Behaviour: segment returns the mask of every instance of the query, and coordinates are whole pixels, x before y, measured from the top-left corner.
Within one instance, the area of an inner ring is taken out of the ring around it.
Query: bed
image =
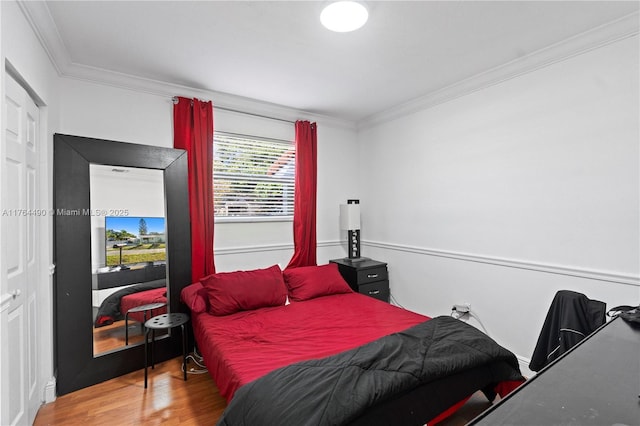
[[[435,376],[407,383],[404,377],[421,375],[420,371],[404,371],[405,367],[416,368],[415,352],[428,352],[432,349],[408,349],[417,342],[434,341],[440,331],[452,327],[471,327],[450,317],[433,319],[351,291],[334,264],[281,271],[277,265],[267,269],[215,274],[185,288],[180,297],[190,309],[195,340],[211,376],[229,404],[220,421],[219,425],[258,424],[368,424],[422,424],[447,417],[477,390],[482,390],[492,399],[496,393],[504,395],[523,382],[515,356],[491,341],[501,351],[499,356],[484,356],[482,360],[459,368],[435,366],[440,370]],[[450,354],[452,337],[449,331],[438,345],[448,345],[437,359],[434,365],[456,357]],[[374,392],[374,398],[366,396],[364,402],[352,401],[352,395]],[[321,411],[331,413],[316,419],[315,415]],[[387,376],[396,375],[394,379],[380,378],[381,371]],[[353,373],[357,375],[345,383],[344,378]],[[350,382],[369,384],[354,388]],[[370,384],[382,381],[382,388]],[[329,382],[331,376],[336,377],[336,382]]]
[[[163,279],[132,285],[117,291],[108,296],[101,304],[96,315],[94,322],[94,328],[97,328],[112,324],[116,321],[124,319],[127,312],[131,309],[140,306],[159,302],[166,303],[166,280]],[[129,315],[129,319],[135,320],[139,322],[143,322],[143,312],[134,312]],[[154,315],[166,313],[166,306],[153,311]]]

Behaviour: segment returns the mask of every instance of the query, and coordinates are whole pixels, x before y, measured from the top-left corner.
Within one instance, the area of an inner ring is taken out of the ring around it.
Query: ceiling
[[[308,1],[139,1],[52,1],[43,3],[49,23],[40,18],[34,20],[47,44],[62,46],[53,50],[52,56],[62,74],[73,75],[75,69],[89,69],[96,74],[109,72],[196,89],[240,96],[316,114],[357,122],[508,64],[523,60],[535,52],[599,26],[638,11],[638,1],[620,1],[368,1],[370,19],[363,29],[350,33],[333,33],[323,28],[319,21],[320,7],[328,2]]]

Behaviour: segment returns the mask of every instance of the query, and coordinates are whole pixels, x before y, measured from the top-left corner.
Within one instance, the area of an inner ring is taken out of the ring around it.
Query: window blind
[[[219,132],[214,132],[214,159],[213,172],[215,217],[244,217],[248,218],[292,216],[294,203],[295,155],[295,147],[293,142],[273,139]]]

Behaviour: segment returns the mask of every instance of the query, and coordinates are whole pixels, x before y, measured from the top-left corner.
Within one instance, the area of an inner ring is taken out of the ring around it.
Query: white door
[[[0,425],[32,424],[41,401],[38,389],[37,359],[38,342],[36,318],[37,314],[36,282],[38,278],[39,252],[36,245],[39,232],[40,216],[47,213],[38,209],[39,153],[40,147],[38,139],[39,110],[28,94],[13,78],[6,74],[3,107],[0,185],[0,320],[1,325],[0,350],[1,378]]]

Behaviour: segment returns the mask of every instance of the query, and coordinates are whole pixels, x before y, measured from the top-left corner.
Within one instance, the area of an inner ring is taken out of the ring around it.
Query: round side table
[[[129,336],[128,327],[128,319],[130,313],[143,312],[143,320],[142,324],[145,324],[147,320],[147,312],[150,312],[151,317],[154,309],[158,309],[166,306],[166,302],[157,302],[155,303],[147,304],[138,306],[130,309],[126,312],[125,317],[125,345],[128,345],[128,334]]]
[[[145,322],[145,364],[144,387],[147,388],[147,384],[148,342],[148,338],[149,332],[152,332],[152,341],[151,356],[152,370],[155,366],[153,352],[153,348],[155,341],[155,330],[166,330],[177,327],[181,327],[182,339],[182,346],[183,360],[182,367],[185,381],[187,380],[186,359],[186,338],[185,325],[189,320],[189,315],[182,313],[170,313],[155,316]]]

